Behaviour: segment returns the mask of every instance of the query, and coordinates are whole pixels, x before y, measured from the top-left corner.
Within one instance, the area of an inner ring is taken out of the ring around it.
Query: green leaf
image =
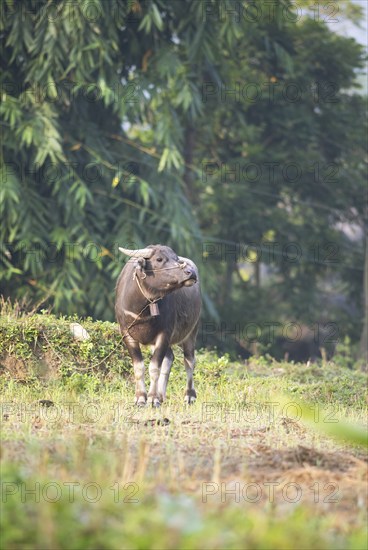
[[[152,3],[151,5],[152,17],[153,21],[158,29],[161,31],[163,28],[163,22],[159,11],[155,3]]]
[[[169,158],[170,151],[168,148],[164,148],[158,167],[158,172],[162,172],[165,168],[167,162],[168,156]]]

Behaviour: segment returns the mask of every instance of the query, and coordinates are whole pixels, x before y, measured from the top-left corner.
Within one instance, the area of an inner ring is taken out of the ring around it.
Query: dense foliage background
[[[224,349],[257,348],[281,353],[283,349],[276,336],[285,336],[284,327],[291,323],[308,324],[331,340],[349,337],[363,352],[367,347],[367,293],[362,282],[367,279],[366,126],[366,99],[355,85],[364,65],[364,50],[355,40],[338,35],[333,24],[345,18],[360,23],[361,11],[348,0],[321,6],[304,1],[246,2],[206,0],[27,1],[4,0],[1,15],[1,243],[1,292],[6,298],[25,299],[35,307],[51,306],[53,311],[113,320],[114,284],[124,260],[117,254],[117,246],[138,247],[157,242],[169,244],[182,255],[190,255],[198,263],[203,282],[204,308],[200,345],[217,344]],[[269,324],[275,327],[275,338],[270,338]]]

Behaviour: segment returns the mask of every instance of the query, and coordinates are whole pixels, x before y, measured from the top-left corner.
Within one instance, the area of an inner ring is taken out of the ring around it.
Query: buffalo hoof
[[[139,407],[144,407],[146,405],[146,401],[147,399],[145,395],[141,395],[136,397],[135,404]]]
[[[156,396],[148,396],[148,400],[147,401],[148,405],[151,405],[156,408],[161,406],[161,402],[159,398]]]
[[[191,396],[185,396],[184,400],[185,402],[185,404],[190,405],[194,404],[196,400],[196,398]]]
[[[188,391],[187,391],[184,399],[185,403],[189,405],[194,404],[196,400],[196,394],[195,390],[190,390]]]

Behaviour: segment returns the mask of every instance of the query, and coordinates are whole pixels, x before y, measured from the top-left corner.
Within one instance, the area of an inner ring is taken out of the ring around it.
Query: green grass
[[[82,321],[91,339],[81,342],[72,339],[69,319],[58,319],[48,314],[17,317],[7,311],[0,320],[0,384],[2,397],[1,454],[2,503],[0,547],[6,549],[26,549],[217,548],[287,549],[298,548],[358,549],[366,546],[366,506],[367,454],[363,447],[354,443],[348,425],[364,425],[367,417],[366,372],[344,368],[341,361],[309,365],[278,363],[268,358],[253,359],[249,364],[235,363],[210,351],[199,351],[195,377],[198,400],[190,409],[184,405],[185,371],[178,351],[168,388],[168,401],[158,410],[149,408],[137,409],[133,406],[134,392],[132,370],[115,325],[88,320]],[[336,440],[323,431],[323,426],[344,426],[342,438]]]

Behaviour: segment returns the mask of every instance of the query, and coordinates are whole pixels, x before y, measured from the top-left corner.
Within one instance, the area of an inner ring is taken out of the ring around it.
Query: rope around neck
[[[160,296],[159,298],[152,300],[147,296],[143,290],[143,289],[139,280],[139,278],[136,272],[137,271],[135,271],[133,279],[135,279],[140,290],[142,294],[149,303],[144,307],[146,307],[151,304],[153,304],[163,298],[163,296]],[[144,278],[146,278],[145,276]]]

